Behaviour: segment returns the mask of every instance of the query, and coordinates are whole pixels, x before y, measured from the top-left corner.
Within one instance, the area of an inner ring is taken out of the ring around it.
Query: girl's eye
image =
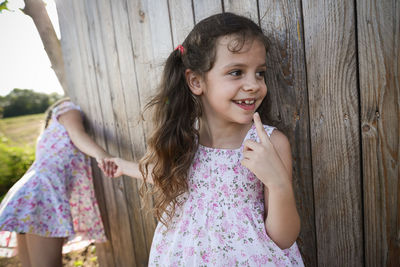
[[[242,72],[241,70],[236,70],[229,72],[229,75],[234,76],[239,76],[243,73]]]
[[[255,74],[259,77],[260,77],[264,78],[265,76],[265,71],[260,71]]]

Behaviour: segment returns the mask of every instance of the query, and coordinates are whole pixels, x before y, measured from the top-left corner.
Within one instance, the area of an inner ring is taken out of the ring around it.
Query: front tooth
[[[251,99],[250,104],[252,104],[256,101],[252,100]]]
[[[246,105],[247,104],[250,104],[250,101],[249,100],[245,100]]]

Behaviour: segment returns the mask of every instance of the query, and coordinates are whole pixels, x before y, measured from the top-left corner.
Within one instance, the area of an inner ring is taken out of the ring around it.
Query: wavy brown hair
[[[234,36],[233,40],[228,44],[228,49],[232,52],[239,52],[247,41],[260,40],[268,51],[268,41],[259,26],[248,18],[230,13],[222,13],[208,17],[197,24],[189,34],[182,44],[184,48],[183,54],[178,48],[172,52],[166,62],[157,93],[146,106],[145,110],[152,108],[154,112],[152,120],[154,127],[148,141],[147,152],[139,163],[140,170],[144,178],[151,174],[154,184],[152,192],[155,196],[154,208],[157,219],[166,226],[175,213],[175,209],[178,202],[178,197],[188,190],[187,179],[188,172],[198,146],[199,131],[196,127],[196,120],[202,116],[202,109],[200,100],[192,94],[187,84],[184,70],[189,69],[202,76],[213,67],[216,56],[216,45],[219,38],[228,35]],[[141,196],[148,189],[145,182],[141,189]]]

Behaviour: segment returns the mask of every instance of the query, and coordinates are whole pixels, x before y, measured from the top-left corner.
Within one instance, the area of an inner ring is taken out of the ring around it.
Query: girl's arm
[[[87,155],[96,159],[97,162],[99,162],[104,158],[110,157],[110,155],[101,147],[95,142],[93,140],[86,132],[84,128],[83,123],[82,117],[80,111],[73,109],[75,110],[70,110],[62,114],[58,117],[58,121],[64,126],[67,131],[70,138],[76,147],[81,151]]]
[[[103,171],[106,176],[114,178],[119,176],[126,175],[134,178],[143,180],[143,177],[141,172],[140,172],[138,163],[130,161],[125,160],[120,158],[106,158],[102,160],[102,161],[99,165],[100,169]],[[146,178],[146,182],[151,183],[153,183],[151,177]],[[149,174],[153,170],[149,167]]]
[[[289,248],[296,240],[300,231],[300,219],[296,207],[292,184],[292,162],[290,145],[285,135],[276,130],[271,134],[271,138],[268,136],[263,127],[260,119],[257,113],[254,116],[254,121],[260,141],[259,143],[251,140],[245,140],[242,164],[255,174],[258,179],[264,184],[265,210],[266,215],[265,222],[266,231],[272,240],[282,249]]]
[[[276,130],[271,135],[271,141],[286,170],[287,175],[282,175],[279,183],[271,183],[264,188],[265,208],[266,215],[265,224],[266,230],[271,239],[282,249],[289,248],[296,240],[300,231],[300,218],[297,211],[295,199],[292,184],[292,162],[291,151],[289,142],[284,134]]]

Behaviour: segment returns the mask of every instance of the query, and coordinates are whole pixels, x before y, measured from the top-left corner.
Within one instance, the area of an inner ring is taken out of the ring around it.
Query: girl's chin
[[[238,122],[240,124],[246,125],[248,124],[252,124],[253,122],[253,113],[250,115],[239,119]]]

